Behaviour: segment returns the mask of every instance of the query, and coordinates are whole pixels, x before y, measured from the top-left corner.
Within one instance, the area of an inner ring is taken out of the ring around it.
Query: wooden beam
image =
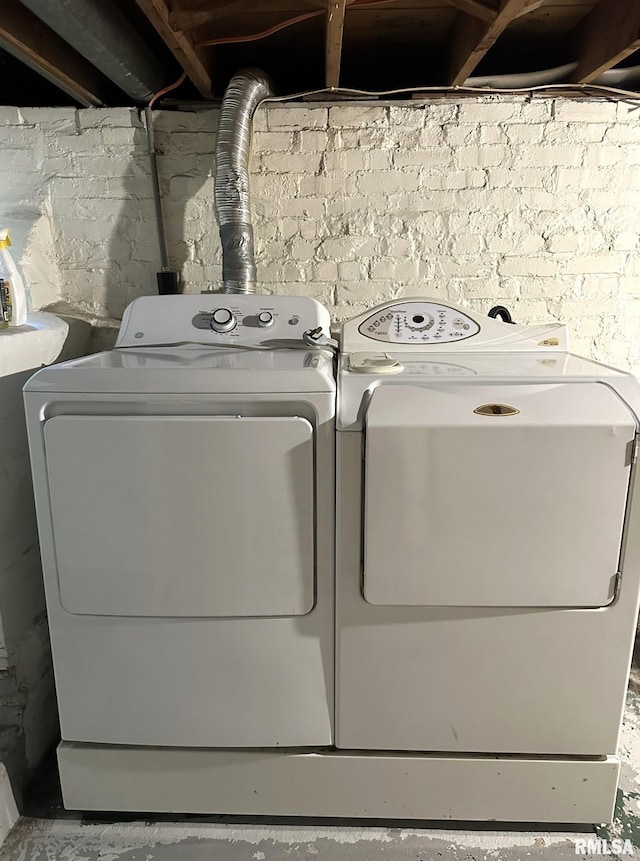
[[[286,20],[307,12],[316,12],[321,16],[325,11],[327,3],[322,0],[312,4],[305,3],[303,9],[300,0],[263,0],[259,4],[252,0],[210,0],[205,4],[196,5],[192,0],[187,5],[173,1],[168,14],[168,22],[173,31],[186,32],[208,24],[228,23],[234,26],[236,32],[251,32],[262,28],[254,26],[255,16],[267,17],[272,16],[274,22]]]
[[[237,30],[242,31],[243,27],[248,31],[252,29],[252,16],[257,11],[255,0],[236,0],[235,4],[218,2],[212,3],[202,8],[183,8],[173,4],[168,14],[168,21],[171,28],[175,32],[186,32],[210,23],[215,24],[222,22],[233,22]],[[270,11],[269,3],[262,3],[258,11],[261,12]],[[276,17],[279,11],[275,9]],[[297,13],[290,13],[292,17]]]
[[[169,11],[168,24],[174,32],[181,32],[183,33],[209,23],[217,17],[216,9],[192,10],[181,10]]]
[[[492,23],[495,19],[497,15],[497,9],[494,8],[480,0],[447,0],[448,4],[457,8],[473,17],[486,21],[488,23]]]
[[[465,84],[464,82],[507,27],[529,4],[532,0],[502,0],[499,10],[492,23],[487,23],[463,13],[457,17],[452,34],[447,77],[447,83],[452,86]]]
[[[636,0],[602,0],[592,10],[575,30],[574,38],[578,48],[578,67],[576,71],[576,82],[589,83],[606,70],[613,67],[627,56],[640,48],[640,2]]]
[[[204,98],[210,98],[212,94],[212,81],[208,66],[207,54],[201,49],[195,48],[188,36],[180,31],[174,30],[170,23],[168,6],[165,0],[135,0],[170,49],[188,76]]]
[[[546,4],[549,0],[528,0],[528,1],[523,8],[514,18],[519,18],[527,14],[536,10]]]
[[[339,84],[342,45],[346,4],[346,0],[328,0],[326,26],[326,46],[325,79],[327,88],[337,88]]]
[[[61,88],[82,104],[86,106],[101,106],[104,102],[101,95],[109,85],[100,72],[29,10],[16,0],[4,3],[0,15],[0,43],[12,54]]]

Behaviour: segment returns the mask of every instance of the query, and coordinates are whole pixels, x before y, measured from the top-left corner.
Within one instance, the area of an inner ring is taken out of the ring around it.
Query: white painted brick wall
[[[560,100],[494,97],[393,104],[267,105],[256,113],[253,149],[252,188],[259,280],[264,291],[311,294],[328,304],[336,319],[346,318],[378,302],[398,296],[430,294],[447,297],[483,312],[498,301],[511,307],[517,321],[566,320],[571,326],[576,351],[640,371],[640,115],[635,105],[602,100]],[[132,297],[155,290],[157,247],[144,129],[136,110],[0,109],[0,169],[7,185],[0,197],[0,219],[14,225],[19,252],[35,306],[62,299],[99,317],[118,317]],[[213,215],[213,160],[218,113],[157,112],[155,121],[170,252],[189,292],[219,286],[221,269],[219,241]]]

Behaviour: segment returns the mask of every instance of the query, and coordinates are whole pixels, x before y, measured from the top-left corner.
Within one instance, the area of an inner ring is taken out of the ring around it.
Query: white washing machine
[[[569,822],[609,822],[613,811],[619,765],[616,754],[636,625],[640,577],[640,500],[634,492],[640,389],[633,376],[569,353],[566,329],[558,325],[523,327],[482,316],[438,300],[411,299],[387,303],[343,325],[337,421],[338,493],[336,746],[345,749],[413,752],[412,763],[425,762],[424,817]]]
[[[304,345],[303,332],[319,327],[329,332],[329,312],[312,299],[268,296],[195,295],[138,298],[127,308],[115,350],[42,369],[26,384],[25,395],[46,592],[63,741],[58,751],[65,804],[76,809],[127,809],[125,771],[114,773],[112,752],[136,750],[233,749],[322,746],[333,742],[334,655],[333,648],[335,374],[333,352]],[[90,759],[95,750],[107,756],[104,770],[120,784],[115,804],[101,794],[101,771]],[[153,776],[151,790],[162,790],[163,776]],[[153,798],[137,809],[155,810]]]

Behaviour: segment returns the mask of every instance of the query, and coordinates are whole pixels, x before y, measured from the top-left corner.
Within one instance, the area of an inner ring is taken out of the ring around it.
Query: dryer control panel
[[[330,332],[330,319],[328,311],[318,302],[308,297],[206,293],[199,294],[139,297],[126,308],[116,346],[121,347],[194,343],[198,344],[279,347],[294,346],[301,342],[306,331],[320,327],[327,336]]]
[[[479,324],[465,313],[448,306],[428,301],[410,301],[376,311],[359,325],[360,333],[374,340],[389,343],[416,344],[457,342],[477,334],[480,330]]]

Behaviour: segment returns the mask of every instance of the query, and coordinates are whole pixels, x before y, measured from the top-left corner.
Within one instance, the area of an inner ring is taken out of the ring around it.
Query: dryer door
[[[314,603],[314,514],[313,429],[309,422],[300,417],[121,416],[58,416],[46,421],[44,432],[56,558],[62,606],[70,613],[121,616],[214,617],[245,616],[291,616],[309,613]]]
[[[430,387],[383,385],[374,391],[366,416],[363,593],[369,603],[392,605],[544,607],[598,607],[610,603],[615,594],[635,427],[633,415],[609,388],[599,383],[569,383],[557,385],[457,385]]]

